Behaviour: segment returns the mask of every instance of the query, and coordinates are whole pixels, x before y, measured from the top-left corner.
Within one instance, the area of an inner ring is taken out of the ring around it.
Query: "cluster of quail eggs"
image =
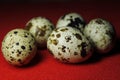
[[[52,33],[50,35],[47,42],[47,46],[48,50],[52,53],[54,57],[62,62],[69,63],[77,63],[85,61],[89,59],[93,53],[93,52],[102,53],[108,53],[112,48],[114,44],[115,40],[115,31],[113,26],[107,21],[103,19],[99,18],[94,19],[92,20],[87,24],[80,14],[76,13],[69,13],[60,17],[56,25],[56,29],[54,29]]]
[[[87,24],[80,14],[76,13],[69,13],[60,17],[56,25],[56,27],[55,28],[53,24],[49,19],[42,17],[35,17],[28,21],[25,28],[23,29],[14,29],[7,33],[2,42],[2,50],[4,58],[11,64],[17,66],[22,66],[28,64],[34,57],[36,55],[37,47],[42,48],[48,47],[47,48],[49,51],[54,57],[55,58],[62,62],[69,63],[77,63],[85,61],[89,59],[92,55],[94,51],[94,50],[99,53],[105,53],[109,52],[112,48],[114,44],[115,40],[115,31],[112,25],[107,21],[103,19],[99,18],[91,20],[88,24]]]
[[[28,64],[34,57],[36,55],[37,47],[44,48],[46,46],[47,40],[47,39],[54,28],[54,26],[50,20],[46,18],[42,17],[35,17],[33,18],[27,23],[25,28],[23,29],[14,29],[7,33],[2,42],[2,49],[1,47],[3,54],[3,55],[7,62],[8,62],[13,65],[18,66],[23,66]]]

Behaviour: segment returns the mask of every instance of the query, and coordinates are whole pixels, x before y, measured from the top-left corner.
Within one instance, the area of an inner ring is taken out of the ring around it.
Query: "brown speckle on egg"
[[[82,46],[81,56],[84,57],[88,54],[86,54],[86,50],[87,44],[84,42],[82,42],[81,46]]]
[[[77,39],[82,40],[82,38],[80,34],[76,33],[77,34],[74,34]]]
[[[104,24],[104,23],[102,19],[96,19],[96,21],[95,22],[99,24]]]
[[[12,54],[14,54],[14,51],[12,51]]]
[[[68,42],[71,40],[71,36],[66,36],[65,38],[67,43]]]
[[[18,51],[17,49],[17,53],[20,54],[23,52],[19,50]]]
[[[19,42],[17,42],[16,45],[19,45]]]
[[[24,51],[25,47],[25,46],[21,46],[21,47]]]
[[[45,35],[45,31],[41,29],[40,28],[38,32],[36,32],[36,36],[44,36]]]
[[[52,43],[55,45],[59,44],[58,43],[58,41],[59,40],[56,39],[52,40]]]
[[[29,50],[32,51],[32,48],[29,44]]]
[[[68,63],[69,62],[69,58],[65,59],[67,58],[61,57],[61,59],[63,62],[67,62]]]
[[[62,28],[64,29],[59,30],[63,32],[69,29],[66,28]]]
[[[62,55],[59,51],[58,55],[61,56]]]
[[[11,64],[17,66],[22,66],[23,64],[17,62],[18,58],[19,58],[23,61],[24,65],[28,63],[29,63],[36,53],[36,50],[37,48],[35,43],[34,45],[35,41],[35,40],[32,36],[31,38],[32,34],[28,31],[23,29],[13,29],[15,30],[11,30],[8,34],[7,33],[2,43],[2,49],[3,55],[6,60],[7,61]],[[12,36],[10,38],[10,35],[14,35]],[[31,47],[28,46],[31,45]],[[8,55],[10,56],[7,56]]]
[[[18,59],[18,62],[21,62],[21,59]]]
[[[15,60],[15,57],[14,59],[11,55],[10,58],[10,60],[13,61]]]
[[[52,22],[50,22],[50,20],[44,17],[43,17],[37,16],[39,17],[35,17],[28,21],[28,23],[26,25],[27,28],[30,28],[28,29],[31,34],[32,32],[32,34],[34,37],[37,43],[39,48],[45,48],[46,47],[46,43],[48,38],[50,35],[50,34],[54,28],[54,24],[53,26]]]
[[[8,45],[7,47],[6,45],[6,49],[9,49]]]
[[[22,66],[24,64],[21,59],[18,59],[18,61]]]
[[[56,34],[56,36],[58,39],[61,35],[60,34]]]
[[[53,37],[56,35],[52,34],[49,36]]]
[[[14,34],[17,34],[18,32],[19,31],[14,31]]]
[[[78,56],[78,52],[74,52],[75,57],[77,54]]]
[[[62,52],[66,52],[65,51],[66,46],[62,45],[62,49],[61,47]]]
[[[88,56],[92,54],[92,52],[90,52],[91,46],[89,43],[88,39],[78,30],[74,28],[68,27],[58,27],[60,28],[56,28],[56,30],[55,30],[50,34],[52,35],[53,33],[55,37],[50,36],[48,39],[47,43],[47,47],[49,51],[50,50],[55,58],[61,61],[61,62],[70,63],[77,63],[83,61],[84,61],[90,57]],[[59,36],[60,33],[60,38]],[[50,44],[53,43],[55,44]],[[60,31],[61,30],[63,31]],[[56,32],[57,31],[59,32]]]
[[[26,38],[29,36],[25,35],[23,36]]]

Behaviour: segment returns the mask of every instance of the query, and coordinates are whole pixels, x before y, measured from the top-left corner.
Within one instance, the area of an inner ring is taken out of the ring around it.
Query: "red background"
[[[15,28],[24,28],[24,27],[28,20],[29,20],[34,17],[41,16],[51,19],[51,21],[55,24],[60,16],[66,13],[72,12],[76,12],[82,15],[82,17],[86,20],[87,24],[91,19],[100,17],[101,18],[106,19],[111,22],[114,26],[117,34],[117,39],[116,44],[112,51],[109,53],[105,55],[101,55],[95,54],[87,61],[83,63],[75,64],[65,64],[61,63],[54,59],[52,55],[51,56],[47,50],[47,49],[38,50],[37,54],[30,64],[24,67],[15,67],[7,63],[3,58],[1,50],[0,51],[0,80],[120,80],[120,27],[120,19],[119,21],[120,15],[120,7],[119,2],[115,1],[116,2],[111,1],[107,0],[109,1],[91,1],[93,2],[87,1],[79,1],[63,2],[57,3],[59,2],[39,3],[14,3],[0,4],[0,41],[1,43],[3,39],[6,33],[11,30]],[[1,44],[0,43],[0,46],[1,48]]]

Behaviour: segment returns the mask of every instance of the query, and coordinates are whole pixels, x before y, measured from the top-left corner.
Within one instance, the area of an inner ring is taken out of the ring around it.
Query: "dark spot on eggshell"
[[[19,45],[19,42],[17,42],[16,45]]]
[[[82,48],[81,52],[81,56],[84,57],[88,54],[86,54],[86,50],[87,44],[84,42],[81,43]]]
[[[19,50],[18,51],[17,49],[17,53],[20,54],[23,52]]]
[[[56,35],[52,34],[49,36],[53,37]]]
[[[13,46],[9,47],[11,48],[15,47]]]
[[[19,31],[14,31],[14,34],[17,34],[18,32]]]
[[[14,51],[12,51],[12,54],[14,54]]]
[[[56,31],[57,33],[59,28],[54,29],[55,33]]]
[[[106,30],[106,33],[105,34],[110,36],[111,38],[115,38],[115,33],[111,32],[110,30]]]
[[[62,45],[62,49],[61,47],[62,52],[66,52],[65,51],[66,46]]]
[[[9,60],[14,61],[14,59],[12,58]]]
[[[79,48],[82,46],[80,45],[76,46]]]
[[[9,49],[8,45],[7,47],[6,45],[6,49]]]
[[[21,47],[24,51],[25,47],[25,46],[21,46]]]
[[[101,19],[96,19],[95,23],[96,22],[98,24],[104,24],[103,20]]]
[[[69,47],[68,46],[67,49],[69,53],[70,51]]]
[[[79,17],[75,18],[74,20],[72,19],[70,19],[70,24],[69,22],[68,26],[74,27],[78,29],[79,29],[79,26],[80,24],[84,26],[85,24],[84,20],[83,22]]]
[[[54,39],[53,41],[52,39],[52,43],[55,45],[59,44],[58,43],[58,40]]]
[[[32,51],[32,48],[29,44],[29,50]]]
[[[21,62],[21,59],[18,59],[18,62]]]
[[[69,42],[72,44],[74,42]]]
[[[68,30],[68,28],[64,28],[59,31],[62,31],[63,32]]]
[[[11,55],[10,58],[10,60],[13,61],[15,60],[15,57],[14,59]]]
[[[9,36],[12,37],[12,34]]]
[[[77,55],[79,54],[76,52],[74,52],[75,57]]]
[[[59,51],[58,55],[61,56],[62,55]]]
[[[25,35],[23,36],[26,38],[29,36]]]
[[[97,34],[98,32],[96,29],[95,33]]]
[[[63,57],[61,57],[61,59],[63,62],[67,62],[68,63],[70,58],[67,58],[67,59]]]
[[[66,43],[67,41],[68,43],[71,39],[71,36],[65,36]]]
[[[70,16],[71,20],[73,17],[74,16]]]
[[[30,34],[28,32],[24,32],[24,37],[27,38]]]
[[[56,34],[56,36],[58,39],[61,35],[60,34]]]
[[[23,64],[22,60],[20,59],[16,60],[21,64]]]
[[[38,30],[36,32],[36,36],[44,36],[46,32],[44,29],[38,28]]]
[[[54,27],[53,24],[52,26],[51,24],[50,27],[53,31]]]
[[[77,39],[82,40],[82,38],[80,34],[76,33],[77,34],[74,34]]]
[[[18,57],[21,55],[18,53],[17,56]]]

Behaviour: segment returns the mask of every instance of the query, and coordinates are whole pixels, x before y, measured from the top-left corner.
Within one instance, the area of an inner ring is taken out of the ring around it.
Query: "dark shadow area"
[[[102,57],[102,55],[98,53],[93,53],[93,55],[87,60],[83,62],[79,63],[80,64],[89,64],[96,63],[100,61],[101,61]]]
[[[39,64],[39,61],[40,63],[43,59],[43,57],[41,53],[40,54],[40,50],[38,53],[38,50],[35,56],[31,61],[29,61],[31,62],[26,65],[25,65],[21,67],[26,68],[30,67],[35,66],[38,64]]]
[[[115,45],[111,51],[109,53],[101,55],[104,57],[107,57],[112,56],[118,54],[120,54],[120,38],[117,38],[115,44]]]
[[[96,63],[100,61],[104,58],[112,56],[119,54],[120,54],[120,38],[117,38],[115,44],[115,45],[111,51],[107,53],[103,54],[93,52],[93,53],[92,57],[85,61],[80,63],[76,63],[79,65],[80,64],[89,64]]]

